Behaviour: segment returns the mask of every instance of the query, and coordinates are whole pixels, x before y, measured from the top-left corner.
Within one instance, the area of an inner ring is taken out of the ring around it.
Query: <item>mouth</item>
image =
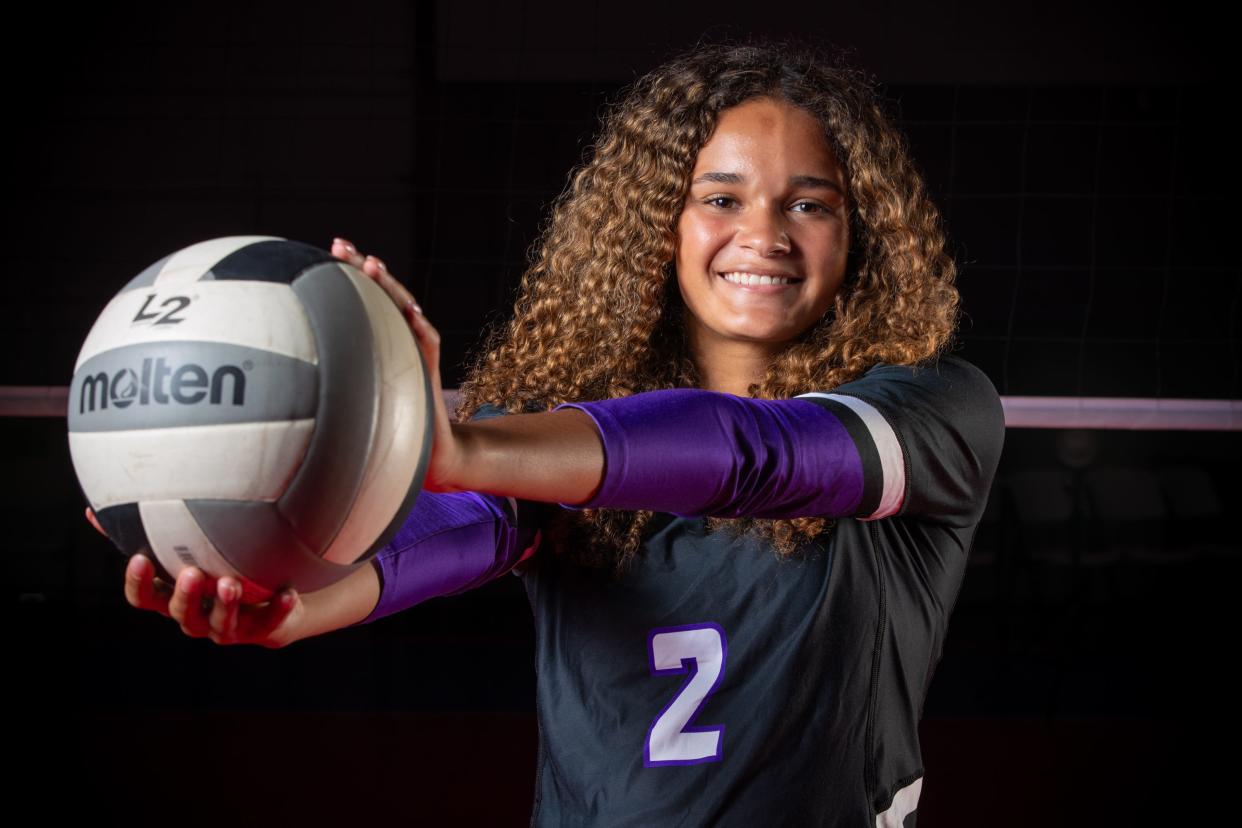
[[[805,279],[783,274],[765,274],[741,271],[720,272],[716,275],[733,286],[749,291],[763,293],[771,293],[781,291],[801,283]]]

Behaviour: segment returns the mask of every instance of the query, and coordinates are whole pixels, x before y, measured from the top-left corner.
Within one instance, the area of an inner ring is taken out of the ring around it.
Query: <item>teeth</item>
[[[792,279],[784,277],[774,277],[741,272],[722,273],[723,278],[733,283],[741,285],[757,285],[788,284],[793,283]]]

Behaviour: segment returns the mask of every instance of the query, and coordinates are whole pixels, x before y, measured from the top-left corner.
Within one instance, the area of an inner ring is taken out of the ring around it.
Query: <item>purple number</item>
[[[670,765],[691,765],[721,760],[724,725],[690,727],[707,698],[717,687],[722,679],[727,651],[727,641],[723,629],[715,623],[707,623],[652,629],[648,635],[649,666],[653,675],[688,674],[688,678],[678,692],[651,724],[644,747],[644,765],[648,767]]]

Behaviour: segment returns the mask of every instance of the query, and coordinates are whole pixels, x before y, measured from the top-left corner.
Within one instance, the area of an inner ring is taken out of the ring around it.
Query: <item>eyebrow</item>
[[[790,176],[789,182],[792,187],[831,189],[841,195],[845,195],[840,186],[831,180],[815,176],[805,175]],[[737,173],[711,171],[703,174],[692,181],[692,185],[703,183],[714,183],[738,185],[745,183],[745,177]]]

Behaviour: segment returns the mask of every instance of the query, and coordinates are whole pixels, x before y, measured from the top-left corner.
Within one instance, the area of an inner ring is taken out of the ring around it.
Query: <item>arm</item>
[[[504,420],[460,425],[471,474],[460,485],[587,508],[649,509],[681,515],[788,517],[800,515],[851,514],[863,502],[864,477],[858,447],[835,414],[808,400],[760,400],[695,389],[672,389],[595,402],[566,404],[547,414],[515,415]]]
[[[758,400],[692,389],[649,392],[619,399],[566,405],[550,413],[518,416],[461,426],[465,455],[488,459],[467,464],[462,487],[589,507],[656,510],[683,515],[750,516],[768,518],[827,515],[874,519],[905,513],[956,522],[973,522],[982,509],[1003,441],[1003,413],[994,388],[978,368],[948,357],[937,364],[920,367],[881,365],[830,392],[786,400]],[[568,410],[590,419],[590,427],[581,419],[555,418]],[[588,438],[593,435],[599,447],[594,453]]]
[[[209,638],[219,644],[255,644],[273,649],[344,627],[373,621],[432,597],[464,591],[507,572],[534,552],[540,541],[533,504],[473,493],[441,494],[422,492],[394,539],[379,551],[369,564],[328,587],[303,595],[288,589],[262,605],[241,605],[241,587],[234,578],[211,579],[195,567],[185,567],[171,587],[157,580],[153,564],[142,554],[133,555],[125,573],[125,596],[131,605],[173,618],[188,636]],[[85,517],[106,536],[89,507]]]
[[[771,516],[759,513],[797,497],[789,508],[811,508],[806,515],[848,510],[859,502],[860,469],[857,452],[836,417],[808,400],[760,400],[695,389],[672,389],[595,402],[566,404],[551,413],[523,415],[459,426],[470,471],[460,486],[591,508],[650,509],[684,515],[709,514]],[[819,480],[798,479],[798,474],[828,467],[842,470],[834,486],[824,490]]]
[[[434,493],[423,491],[393,540],[377,553],[369,570],[376,576],[377,588],[371,611],[358,623],[368,623],[433,597],[458,593],[478,586],[507,572],[534,552],[539,540],[531,504],[474,492],[452,493]]]
[[[563,407],[556,411],[531,414],[516,414],[452,425],[453,438],[459,447],[460,465],[445,485],[446,490],[484,492],[549,503],[586,501],[599,487],[604,473],[604,450],[599,432],[591,416],[583,411]]]

